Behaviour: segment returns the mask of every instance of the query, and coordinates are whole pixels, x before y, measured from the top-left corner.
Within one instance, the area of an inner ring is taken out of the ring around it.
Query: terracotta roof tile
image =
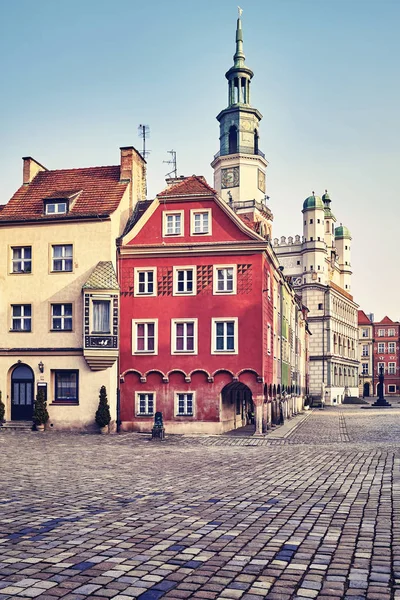
[[[21,186],[0,212],[0,221],[41,220],[51,220],[69,217],[98,216],[108,216],[116,210],[129,183],[120,183],[120,166],[105,166],[99,167],[47,171],[39,172],[30,184]],[[69,197],[73,194],[77,194],[76,198],[72,201],[70,209],[67,215],[43,215],[43,199]]]
[[[202,195],[207,196],[216,194],[217,192],[208,184],[203,176],[192,175],[192,176],[184,178],[183,180],[167,188],[158,194],[158,197],[173,197],[191,195]]]
[[[393,321],[387,316],[385,316],[380,322],[376,322],[375,325],[383,325],[387,324],[388,325],[392,324],[396,324],[398,323]]]
[[[366,325],[371,324],[371,321],[364,311],[360,310],[358,310],[358,324],[361,325]]]

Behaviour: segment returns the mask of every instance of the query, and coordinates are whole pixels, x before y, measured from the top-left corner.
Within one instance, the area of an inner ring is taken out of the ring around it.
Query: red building
[[[258,231],[264,231],[260,224],[240,218],[201,177],[191,176],[164,190],[155,200],[139,203],[119,247],[119,280],[121,289],[120,418],[122,430],[150,431],[155,411],[162,411],[165,425],[169,433],[196,432],[218,433],[245,425],[255,415],[257,431],[261,432],[267,416],[266,395],[273,376],[273,306],[271,269],[278,269],[277,261],[269,243]]]
[[[400,385],[399,342],[399,322],[392,321],[389,317],[385,316],[380,322],[373,322],[373,337],[374,341],[373,348],[373,385],[374,393],[377,394],[378,377],[381,367],[383,367],[385,379],[384,382],[384,394],[389,395],[399,395]]]

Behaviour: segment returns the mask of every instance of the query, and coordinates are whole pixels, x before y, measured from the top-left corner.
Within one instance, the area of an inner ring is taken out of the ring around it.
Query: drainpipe
[[[325,394],[325,329],[326,307],[326,295],[329,290],[329,286],[324,292],[323,312],[322,325],[322,393]],[[321,398],[322,401],[325,398]]]

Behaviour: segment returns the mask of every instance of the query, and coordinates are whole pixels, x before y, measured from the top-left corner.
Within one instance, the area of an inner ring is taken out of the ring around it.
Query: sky
[[[0,204],[6,203],[22,182],[22,156],[31,156],[50,169],[119,164],[119,147],[129,145],[142,149],[137,125],[149,124],[148,191],[151,198],[164,188],[171,148],[177,152],[178,175],[204,175],[212,186],[214,180],[210,163],[218,148],[219,127],[215,117],[227,105],[227,83],[224,75],[233,63],[237,5],[229,0],[146,0],[35,0],[0,0]],[[400,1],[391,0],[242,0],[245,62],[254,72],[250,102],[263,114],[260,131],[260,148],[268,158],[267,191],[274,216],[273,237],[302,234],[302,201],[314,191],[320,196],[328,188],[337,222],[346,225],[352,233],[352,294],[362,309],[379,319],[387,314],[394,320],[400,319],[398,260],[398,248],[400,216],[397,179],[400,159],[400,83],[398,61],[400,53]]]

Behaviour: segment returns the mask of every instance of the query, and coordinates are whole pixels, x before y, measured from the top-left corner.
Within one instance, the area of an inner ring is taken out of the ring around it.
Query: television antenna
[[[150,152],[149,150],[146,150],[146,141],[150,136],[150,129],[149,125],[141,124],[138,127],[138,135],[143,139],[143,143],[142,156],[145,160]]]
[[[163,162],[164,163],[174,166],[170,172],[166,174],[166,177],[170,177],[171,175],[175,178],[177,178],[177,164],[176,151],[174,150],[169,150],[171,151],[166,151],[171,155],[171,159]]]

